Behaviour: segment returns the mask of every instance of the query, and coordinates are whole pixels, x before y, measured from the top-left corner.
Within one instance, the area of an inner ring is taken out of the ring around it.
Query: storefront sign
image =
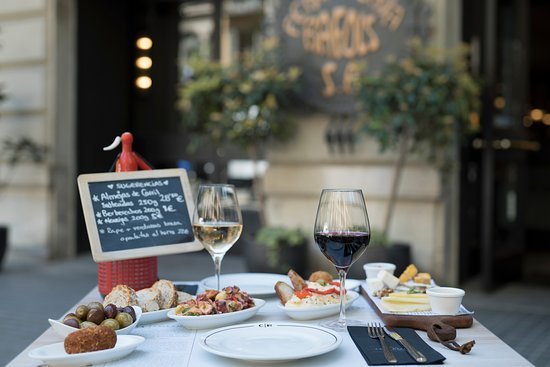
[[[418,35],[419,11],[424,11],[420,1],[402,0],[281,0],[278,10],[277,24],[286,63],[302,67],[304,86],[301,93],[302,98],[309,104],[323,111],[331,113],[346,114],[354,112],[355,104],[352,95],[352,86],[361,65],[366,65],[368,72],[374,72],[379,69],[389,55],[401,56],[407,51],[407,41],[414,35]]]

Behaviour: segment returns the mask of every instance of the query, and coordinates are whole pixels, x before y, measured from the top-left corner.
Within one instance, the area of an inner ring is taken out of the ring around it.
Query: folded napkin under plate
[[[384,339],[398,360],[397,363],[389,363],[384,356],[383,350],[378,339],[370,338],[367,331],[367,327],[359,326],[348,326],[348,330],[351,337],[357,347],[369,365],[386,365],[427,364],[441,364],[446,358],[429,346],[413,329],[405,328],[394,328],[395,331],[405,339],[414,347],[426,356],[427,360],[425,363],[418,363],[409,355],[405,348],[388,336]]]

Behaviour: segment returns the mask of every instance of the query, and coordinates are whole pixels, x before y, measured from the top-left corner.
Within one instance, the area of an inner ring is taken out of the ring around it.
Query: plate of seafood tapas
[[[253,298],[236,286],[227,286],[220,291],[212,290],[208,290],[198,295],[189,301],[181,303],[174,309],[169,311],[167,316],[176,321],[187,329],[204,329],[215,328],[230,325],[244,321],[252,317],[265,305],[265,301],[257,298]]]

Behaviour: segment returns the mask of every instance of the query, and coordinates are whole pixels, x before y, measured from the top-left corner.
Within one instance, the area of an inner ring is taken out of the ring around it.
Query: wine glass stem
[[[346,325],[346,316],[345,312],[346,294],[345,284],[347,272],[343,269],[338,269],[339,278],[340,284],[340,310],[338,323],[341,327],[345,327]]]
[[[221,263],[224,256],[224,254],[214,254],[216,255],[212,255],[215,267],[215,271],[217,288],[218,292],[220,289],[220,281],[221,267]]]

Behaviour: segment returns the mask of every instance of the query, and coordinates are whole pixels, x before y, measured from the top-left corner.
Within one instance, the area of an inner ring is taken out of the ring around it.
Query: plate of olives
[[[67,314],[61,320],[47,319],[56,333],[62,337],[65,337],[78,329],[103,325],[111,328],[119,335],[130,334],[133,329],[138,323],[143,312],[139,306],[118,307],[113,304],[109,304],[104,307],[101,302],[91,302],[85,305],[79,305],[74,312]]]

